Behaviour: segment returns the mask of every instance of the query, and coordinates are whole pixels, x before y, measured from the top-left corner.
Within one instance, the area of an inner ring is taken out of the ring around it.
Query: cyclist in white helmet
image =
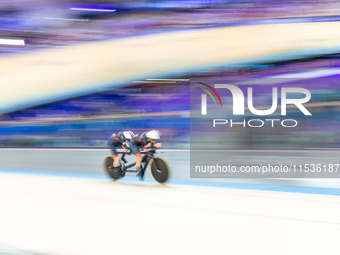
[[[130,148],[135,156],[136,156],[136,167],[138,171],[137,177],[138,175],[142,181],[144,176],[144,172],[141,168],[141,165],[143,158],[142,158],[140,150],[145,150],[147,147],[162,148],[162,143],[157,142],[161,139],[161,133],[157,130],[153,130],[151,131],[137,134],[131,139],[129,144]]]
[[[125,132],[113,133],[111,136],[109,140],[108,144],[111,149],[114,161],[113,164],[113,171],[122,173],[121,172],[120,165],[120,161],[118,156],[117,149],[120,148],[124,149],[124,153],[130,151],[129,143],[132,138],[135,134],[131,131],[123,131]],[[128,162],[122,157],[122,160],[126,163]]]

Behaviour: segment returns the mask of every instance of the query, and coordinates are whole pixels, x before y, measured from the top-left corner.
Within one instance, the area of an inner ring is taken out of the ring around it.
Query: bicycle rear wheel
[[[104,168],[105,170],[113,180],[117,180],[121,177],[120,173],[115,172],[113,168],[113,160],[112,156],[107,156],[105,159],[104,164]]]
[[[158,183],[164,183],[168,180],[169,176],[169,169],[166,163],[162,158],[158,157],[154,157],[150,165],[150,170],[153,177]]]

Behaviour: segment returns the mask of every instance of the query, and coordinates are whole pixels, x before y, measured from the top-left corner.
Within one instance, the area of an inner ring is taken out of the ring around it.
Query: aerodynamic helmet
[[[135,134],[131,131],[124,131],[123,134],[124,138],[128,141],[130,141],[130,140],[134,135]]]
[[[153,140],[157,140],[161,139],[161,135],[160,131],[156,130],[151,130],[153,131],[150,131],[146,133],[146,137]]]

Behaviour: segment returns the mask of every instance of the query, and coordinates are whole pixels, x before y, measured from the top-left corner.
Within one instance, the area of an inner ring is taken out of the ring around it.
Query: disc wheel
[[[115,172],[113,168],[113,160],[112,156],[107,156],[105,159],[104,164],[104,168],[107,173],[112,179],[116,181],[117,180],[120,178],[120,175],[116,173]]]
[[[153,177],[158,183],[164,183],[168,180],[169,176],[169,169],[166,163],[163,159],[158,157],[154,157],[150,165],[150,170]]]

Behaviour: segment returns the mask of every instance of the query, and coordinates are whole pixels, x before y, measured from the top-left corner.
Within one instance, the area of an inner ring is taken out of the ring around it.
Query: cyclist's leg
[[[135,142],[130,142],[130,148],[136,157],[136,167],[138,171],[137,176],[139,176],[141,180],[143,180],[144,174],[144,172],[141,167],[142,160],[142,156],[140,150],[140,146],[134,143]]]
[[[113,165],[113,167],[118,167],[120,166],[120,162],[118,154],[116,148],[120,146],[112,140],[110,140],[108,144],[111,149],[111,151],[113,156],[112,156],[114,160]]]
[[[136,168],[140,168],[142,160],[142,157],[140,152],[139,147],[135,142],[130,142],[130,148],[135,156],[136,158]]]
[[[144,154],[142,158],[142,161],[140,162],[145,162],[147,157],[149,156],[146,154]],[[139,147],[140,151],[145,150],[148,148],[145,146],[141,146]]]
[[[124,151],[123,155],[121,157],[121,161],[123,161],[125,163],[129,162],[125,159],[126,154],[130,152],[130,149],[129,144],[125,143],[121,145],[121,146]]]

